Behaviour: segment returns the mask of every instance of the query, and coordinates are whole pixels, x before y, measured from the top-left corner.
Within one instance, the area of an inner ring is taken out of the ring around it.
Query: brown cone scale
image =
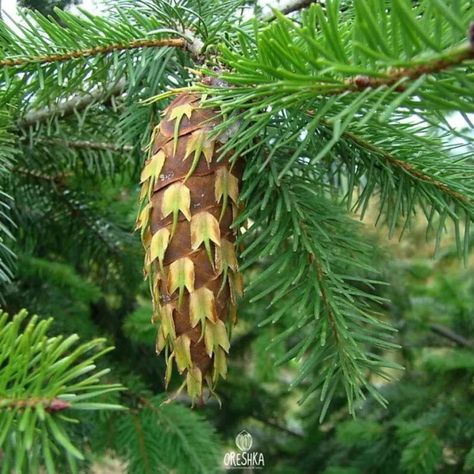
[[[226,358],[229,351],[229,335],[236,318],[236,298],[241,292],[242,286],[235,255],[235,234],[231,225],[237,214],[240,175],[225,156],[220,159],[219,149],[222,144],[211,132],[218,122],[215,110],[200,107],[200,97],[185,93],[180,95],[165,109],[163,119],[153,132],[148,159],[142,172],[141,210],[137,222],[145,249],[145,275],[149,278],[154,310],[153,320],[160,322],[157,343],[157,352],[165,351],[167,360],[166,382],[168,384],[174,365],[186,379],[187,390],[193,400],[202,398],[202,386],[207,385],[212,391],[219,377],[225,377],[227,369]]]

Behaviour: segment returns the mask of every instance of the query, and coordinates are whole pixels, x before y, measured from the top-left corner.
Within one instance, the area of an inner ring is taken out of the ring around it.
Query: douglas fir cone
[[[188,393],[194,401],[202,398],[202,387],[205,383],[212,391],[219,376],[226,377],[226,355],[229,350],[229,332],[236,319],[236,297],[241,291],[242,283],[238,271],[234,243],[235,236],[231,226],[237,212],[239,185],[238,173],[226,157],[219,158],[220,137],[210,136],[218,121],[214,110],[200,107],[200,97],[190,94],[181,94],[165,109],[163,119],[153,132],[149,156],[141,175],[141,210],[137,223],[146,252],[145,261],[145,274],[149,279],[154,306],[154,320],[160,322],[157,343],[157,352],[166,351],[167,367],[165,379],[168,385],[174,361],[180,374],[185,374]]]

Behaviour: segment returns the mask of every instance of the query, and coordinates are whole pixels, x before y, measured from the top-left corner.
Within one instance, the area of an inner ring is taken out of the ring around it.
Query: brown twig
[[[129,152],[133,151],[133,146],[129,145],[120,146],[113,143],[101,142],[97,142],[86,140],[67,140],[51,138],[39,138],[35,141],[50,144],[63,146],[69,148],[85,149],[96,150],[100,150],[116,152]]]
[[[55,62],[61,62],[73,59],[85,58],[101,54],[108,54],[112,52],[153,47],[164,47],[185,48],[187,44],[186,40],[182,38],[171,38],[167,39],[160,39],[138,40],[127,43],[106,45],[82,50],[78,50],[55,54],[34,56],[19,58],[8,58],[0,60],[0,67],[13,67],[26,65],[35,63],[44,64]]]
[[[325,287],[325,275],[321,266],[321,264],[314,253],[310,253],[309,256],[311,262],[314,266],[316,270],[321,298],[321,300],[326,308],[329,322],[337,345],[340,343],[339,338],[339,332],[337,328],[335,314],[334,316],[333,310],[329,301],[329,296]]]
[[[339,344],[339,333],[336,322],[336,319],[330,304],[329,297],[327,290],[325,286],[325,273],[319,260],[317,255],[313,252],[309,252],[308,255],[309,262],[313,265],[316,271],[319,289],[320,294],[322,303],[326,307],[328,320],[332,330],[336,343]],[[309,241],[308,233],[306,228],[306,224],[300,219],[300,228],[305,235]]]
[[[392,165],[402,169],[409,174],[416,178],[437,188],[452,198],[469,205],[470,202],[467,197],[453,190],[446,184],[432,177],[425,174],[421,171],[417,169],[407,162],[399,159],[390,153],[369,142],[357,135],[348,131],[342,132],[342,137],[346,138],[363,149],[371,151],[382,157]]]
[[[383,86],[388,87],[393,86],[404,79],[413,81],[425,75],[438,73],[455,66],[459,65],[468,60],[474,59],[474,48],[470,41],[460,47],[443,53],[442,57],[436,59],[425,63],[421,63],[412,67],[393,69],[389,70],[384,77],[371,77],[363,75],[358,75],[345,81],[345,86],[331,92],[337,94],[346,91],[358,92],[370,88],[375,89]],[[399,92],[405,89],[401,86]]]
[[[68,402],[58,398],[39,398],[31,397],[33,398],[21,399],[0,399],[0,410],[9,409],[24,409],[37,406],[42,405],[45,410],[49,412],[55,412],[62,411],[68,408],[72,405]]]

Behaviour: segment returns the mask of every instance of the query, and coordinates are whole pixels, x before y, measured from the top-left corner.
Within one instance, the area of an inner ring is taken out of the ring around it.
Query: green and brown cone
[[[236,216],[239,196],[239,174],[226,156],[218,160],[221,141],[210,133],[218,122],[216,110],[201,108],[199,96],[186,93],[178,96],[164,111],[164,117],[153,133],[148,158],[141,175],[141,209],[137,222],[145,249],[145,276],[149,278],[154,310],[154,321],[160,322],[156,348],[158,353],[165,349],[167,358],[166,385],[170,380],[174,362],[180,374],[186,377],[187,390],[193,400],[202,399],[203,384],[213,390],[219,377],[225,377],[227,370],[226,358],[229,351],[229,333],[236,320],[236,298],[242,291],[241,277],[238,271],[234,242],[236,233],[230,227]]]

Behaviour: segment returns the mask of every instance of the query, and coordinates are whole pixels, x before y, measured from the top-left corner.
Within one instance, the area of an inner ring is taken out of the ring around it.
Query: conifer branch
[[[450,329],[440,324],[431,324],[430,328],[432,332],[452,341],[459,345],[469,348],[474,349],[474,342],[456,333]]]
[[[12,132],[12,119],[6,108],[0,109],[0,303],[3,302],[3,296],[1,290],[1,286],[5,283],[9,283],[13,276],[15,254],[11,250],[10,245],[14,240],[13,231],[15,225],[10,215],[11,206],[13,201],[5,185],[8,181],[8,177],[13,167],[17,152],[15,145],[14,136]],[[0,101],[4,98],[0,93]]]
[[[117,82],[107,89],[96,89],[85,95],[77,95],[66,101],[61,102],[53,107],[47,107],[30,111],[17,121],[18,128],[25,128],[33,126],[40,123],[43,123],[54,117],[65,117],[75,112],[79,112],[85,109],[92,104],[98,102],[103,102],[108,100],[112,97],[122,94],[126,85],[126,81],[122,79]]]
[[[258,127],[249,127],[244,137],[239,137],[240,144],[248,137],[247,145],[278,112],[292,112],[304,107],[320,109],[321,101],[332,100],[335,106],[325,109],[326,116],[335,115],[334,110],[338,110],[341,123],[338,127],[339,135],[350,122],[350,117],[362,118],[364,114],[373,115],[373,106],[386,119],[396,110],[403,106],[420,115],[433,115],[434,108],[470,112],[472,108],[469,93],[462,83],[462,71],[469,69],[474,57],[474,47],[469,32],[467,42],[462,18],[456,21],[456,35],[452,41],[436,41],[437,30],[430,24],[431,31],[419,31],[423,40],[418,40],[408,31],[416,26],[417,16],[430,15],[421,8],[401,14],[396,7],[388,12],[377,11],[378,16],[391,17],[393,26],[386,31],[369,31],[366,26],[367,8],[358,3],[354,21],[339,24],[338,2],[327,2],[324,9],[319,5],[312,5],[300,24],[280,15],[272,25],[260,31],[250,40],[242,39],[241,50],[223,48],[222,56],[228,72],[222,73],[221,78],[232,86],[226,90],[213,89],[214,103],[219,103],[226,111],[238,108],[241,112],[232,116],[223,127],[228,127],[238,119],[250,124],[258,117]],[[397,38],[406,30],[407,45],[401,44]],[[446,22],[446,29],[451,28],[451,23],[438,13],[437,21]],[[353,41],[355,32],[365,31],[358,39]],[[228,143],[228,150],[236,143]],[[371,22],[375,25],[377,20],[372,17]],[[269,52],[278,50],[278,55]]]
[[[315,80],[309,73],[306,79],[299,77],[288,89],[290,93],[297,94],[300,90],[302,95],[309,98],[313,92],[322,97],[326,96],[341,95],[348,92],[362,92],[368,89],[386,88],[396,86],[394,92],[405,92],[407,81],[415,81],[425,75],[438,74],[455,67],[460,66],[469,61],[474,59],[474,45],[469,41],[457,47],[448,49],[425,61],[419,60],[414,61],[412,66],[398,68],[390,67],[384,71],[374,71],[372,76],[356,74],[345,78],[341,86],[339,79],[333,78],[329,81],[321,80]],[[247,88],[253,87],[257,91],[270,89],[272,80],[260,81],[256,78],[255,82],[248,81]],[[227,73],[223,74],[223,79],[231,84],[240,85],[242,82],[238,73],[232,70]],[[277,91],[283,83],[275,78],[274,84],[278,84]],[[235,63],[231,63],[238,69],[239,65]],[[259,70],[256,64],[254,69]],[[267,93],[273,91],[267,90]]]
[[[270,323],[277,324],[282,317],[289,317],[288,329],[272,341],[272,346],[293,335],[290,347],[277,363],[282,363],[292,359],[304,360],[301,371],[292,383],[292,388],[304,380],[310,381],[302,400],[320,388],[322,420],[337,386],[344,386],[349,404],[349,410],[353,413],[355,401],[363,399],[363,393],[366,389],[383,405],[386,400],[367,382],[364,372],[368,370],[386,378],[383,368],[391,365],[368,348],[396,348],[391,342],[390,328],[376,318],[375,306],[381,302],[380,298],[367,290],[377,283],[365,277],[356,275],[356,271],[373,272],[370,263],[370,245],[357,237],[357,225],[334,207],[328,208],[329,204],[318,190],[314,181],[301,177],[296,173],[274,187],[267,182],[264,189],[254,191],[248,207],[252,211],[244,211],[242,218],[257,223],[249,228],[241,240],[248,242],[248,248],[242,253],[247,265],[271,253],[271,263],[250,282],[247,293],[251,303],[266,297],[271,289],[272,296],[266,306],[267,315],[260,325]],[[258,176],[259,164],[255,160],[252,168]],[[274,164],[270,173],[273,177],[278,174]],[[313,379],[312,370],[317,370],[319,376]]]
[[[181,38],[160,39],[140,40],[132,41],[128,43],[118,44],[113,44],[80,50],[71,51],[63,53],[47,55],[34,56],[19,58],[7,58],[0,60],[0,67],[14,67],[32,64],[45,64],[57,62],[62,62],[74,59],[78,59],[107,54],[118,51],[132,50],[136,49],[165,47],[184,48],[187,44],[185,39]]]
[[[318,0],[292,0],[285,2],[283,8],[279,11],[285,15],[286,15],[302,9],[307,7],[315,3],[320,3],[320,1]]]
[[[458,47],[445,51],[436,57],[425,62],[418,62],[411,67],[390,69],[380,77],[371,77],[363,75],[357,75],[345,80],[346,85],[340,88],[327,91],[331,94],[340,94],[347,91],[354,92],[359,92],[368,89],[376,89],[382,87],[389,87],[395,85],[403,80],[413,81],[424,75],[440,73],[447,69],[458,66],[467,61],[474,59],[474,46],[471,42],[468,42]],[[402,92],[406,90],[405,85],[401,85],[394,90],[397,92]]]
[[[64,179],[68,176],[72,173],[59,173],[55,175],[50,175],[43,172],[39,170],[25,168],[23,167],[17,166],[11,169],[12,173],[39,180],[45,181],[60,186],[64,184]]]
[[[135,414],[131,414],[131,417],[135,431],[138,442],[138,445],[141,459],[143,460],[143,466],[145,474],[151,474],[152,470],[150,466],[150,462],[147,449],[146,448],[144,436],[143,429],[139,416]]]
[[[66,430],[66,426],[79,421],[70,416],[64,417],[63,410],[123,410],[122,406],[96,401],[99,396],[122,390],[122,386],[115,384],[104,384],[100,379],[110,371],[96,369],[96,360],[113,348],[104,346],[105,339],[97,339],[77,345],[79,337],[75,335],[50,337],[48,333],[53,319],[28,318],[24,310],[12,318],[0,311],[0,359],[2,363],[2,376],[0,380],[0,445],[4,451],[2,458],[2,468],[7,472],[37,472],[32,466],[47,465],[47,472],[56,472],[55,463],[62,456],[51,457],[50,450],[69,458],[74,472],[77,460],[83,460],[84,456]],[[46,444],[46,449],[35,449]]]
[[[124,264],[130,250],[131,237],[129,232],[114,224],[95,207],[90,197],[73,190],[66,179],[73,174],[69,171],[56,174],[49,174],[36,170],[30,170],[24,167],[15,167],[14,172],[36,181],[37,186],[31,187],[34,191],[34,196],[28,195],[28,199],[47,199],[49,204],[46,208],[42,219],[47,219],[50,224],[58,224],[66,229],[68,248],[75,246],[80,249],[85,260],[89,259],[95,262],[100,261],[100,268],[107,271],[107,277],[117,276],[117,268]],[[22,203],[17,196],[17,207],[28,206],[28,202]],[[45,226],[43,221],[41,226]],[[26,187],[22,188],[31,190]]]
[[[330,303],[330,298],[326,287],[325,276],[325,272],[323,272],[321,263],[317,258],[314,252],[310,252],[309,255],[310,260],[314,265],[316,269],[316,274],[318,279],[321,299],[331,327],[336,344],[339,344],[339,334],[335,320],[335,317],[332,306]],[[300,221],[300,223],[306,235],[305,225]]]
[[[24,409],[38,407],[36,406],[41,405],[46,411],[51,412],[59,412],[71,407],[71,403],[68,402],[59,398],[51,398],[30,397],[28,398],[0,398],[0,410],[5,409]]]
[[[133,146],[129,145],[125,145],[121,146],[113,143],[103,142],[97,142],[89,140],[70,140],[51,138],[47,138],[40,137],[36,141],[43,143],[63,146],[69,148],[78,149],[99,150],[117,152],[129,152],[133,151]]]
[[[207,474],[214,471],[219,461],[220,451],[220,443],[211,426],[194,411],[178,403],[170,404],[164,404],[164,398],[160,396],[148,398],[135,392],[129,392],[124,395],[133,397],[133,408],[118,419],[117,431],[122,435],[113,440],[115,444],[114,449],[120,454],[125,454],[129,460],[129,472],[175,472]]]
[[[90,209],[73,194],[63,186],[61,186],[59,196],[64,202],[70,213],[70,217],[81,220],[84,224],[84,230],[88,231],[90,235],[95,235],[110,255],[114,255],[117,259],[121,257],[121,243],[115,239],[110,238],[107,232],[107,227],[104,222],[98,222],[91,213]]]
[[[434,177],[426,174],[412,166],[412,164],[399,159],[392,154],[373,144],[356,134],[349,131],[342,132],[342,137],[346,138],[358,146],[376,154],[386,160],[391,165],[400,169],[419,180],[431,185],[435,187],[452,198],[464,204],[472,204],[468,197],[462,194],[457,192],[444,183],[438,180]]]
[[[284,15],[288,15],[295,12],[308,7],[312,4],[321,2],[318,0],[289,0],[283,3],[285,4],[278,11]],[[275,14],[272,12],[264,17],[264,20],[271,21],[275,19]]]

